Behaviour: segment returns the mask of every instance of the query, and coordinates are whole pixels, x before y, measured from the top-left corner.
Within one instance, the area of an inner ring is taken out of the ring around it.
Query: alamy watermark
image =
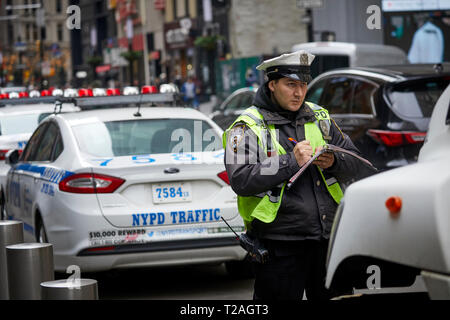
[[[81,28],[81,10],[79,6],[75,5],[72,5],[67,8],[66,13],[71,16],[69,16],[66,21],[66,25],[69,30],[80,30]]]
[[[381,289],[381,270],[379,266],[376,265],[372,265],[367,268],[366,273],[370,275],[366,282],[366,285],[368,289],[372,290],[377,289]]]
[[[381,12],[381,8],[377,5],[372,5],[367,8],[366,13],[370,15],[366,21],[366,25],[369,30],[380,30],[381,28],[381,23],[382,19]]]

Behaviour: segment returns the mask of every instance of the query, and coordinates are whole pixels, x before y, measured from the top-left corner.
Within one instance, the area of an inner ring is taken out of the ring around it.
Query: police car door
[[[21,178],[21,182],[23,190],[23,197],[24,207],[23,205],[24,222],[33,226],[33,237],[34,235],[34,216],[37,209],[42,209],[42,207],[46,207],[44,202],[49,200],[54,194],[54,186],[48,178],[51,169],[52,153],[55,143],[57,143],[59,135],[59,131],[58,127],[54,122],[50,121],[47,126],[44,133],[39,137],[38,146],[35,153],[33,155],[29,160],[31,165],[29,171],[22,174]]]
[[[8,215],[12,217],[13,219],[23,221],[25,230],[32,233],[33,229],[28,219],[26,219],[26,207],[30,204],[24,202],[29,200],[29,186],[27,177],[33,174],[34,169],[31,162],[37,152],[40,141],[47,128],[48,123],[44,123],[36,129],[29,141],[20,160],[8,173],[7,188],[7,209]]]

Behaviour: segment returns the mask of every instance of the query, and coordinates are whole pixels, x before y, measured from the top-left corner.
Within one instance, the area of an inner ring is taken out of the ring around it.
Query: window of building
[[[61,13],[62,11],[62,0],[56,0],[56,11],[57,13]]]
[[[64,40],[64,31],[63,26],[62,24],[58,24],[57,27],[57,38],[59,42],[65,41]]]

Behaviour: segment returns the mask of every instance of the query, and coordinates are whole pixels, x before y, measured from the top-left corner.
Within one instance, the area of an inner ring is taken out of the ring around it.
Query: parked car
[[[154,266],[226,262],[229,272],[240,271],[236,266],[246,257],[246,253],[240,246],[234,235],[221,219],[223,217],[237,232],[245,230],[237,209],[236,196],[230,186],[223,163],[222,130],[206,116],[196,110],[174,107],[142,107],[138,112],[133,108],[121,108],[84,111],[77,114],[59,114],[50,116],[37,128],[19,160],[17,151],[10,153],[7,161],[11,167],[7,178],[6,209],[9,219],[24,221],[26,241],[51,242],[53,246],[56,271],[63,271],[70,265],[78,265],[83,272],[105,271],[113,269]],[[126,97],[116,97],[122,104]],[[128,99],[141,100],[130,95]]]
[[[293,52],[301,50],[305,50],[312,54],[316,57],[311,67],[311,73],[314,78],[324,72],[339,68],[385,65],[391,65],[404,64],[408,63],[408,59],[406,53],[398,47],[388,45],[356,43],[338,42],[328,41],[330,42],[310,42],[297,44],[292,47]]]
[[[438,99],[450,82],[450,63],[440,65],[405,65],[372,67],[346,68],[327,72],[319,76],[311,82],[307,93],[306,100],[320,105],[326,108],[341,129],[348,134],[354,143],[368,160],[372,162],[378,169],[383,170],[394,168],[416,162],[419,151],[423,144],[434,107]]]
[[[327,261],[326,285],[330,287],[344,284],[362,288],[373,271],[367,272],[370,266],[378,267],[381,287],[411,284],[417,275],[421,275],[431,299],[450,299],[450,200],[449,196],[450,176],[450,85],[440,98],[433,112],[426,141],[420,152],[417,163],[388,171],[352,184],[346,191],[343,201],[338,208],[332,231]]]
[[[0,108],[0,220],[5,218],[4,206],[5,202],[6,178],[7,172],[10,168],[5,163],[6,154],[11,150],[23,150],[32,134],[39,124],[47,117],[55,112],[55,105],[47,103],[43,104],[36,102],[41,99],[35,99],[33,104],[25,104],[25,101],[18,105],[8,105]],[[61,107],[63,112],[76,112],[81,110],[72,104],[65,104]],[[6,104],[8,102],[2,101]]]
[[[228,129],[229,126],[242,114],[245,109],[252,106],[255,95],[258,89],[258,88],[253,86],[239,89],[235,91],[229,96],[210,114],[210,118],[220,126],[224,130]]]

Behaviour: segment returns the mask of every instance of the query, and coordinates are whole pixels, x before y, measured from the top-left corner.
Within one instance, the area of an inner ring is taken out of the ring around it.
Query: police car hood
[[[114,193],[97,195],[102,214],[109,223],[116,227],[145,227],[218,222],[221,216],[228,220],[235,218],[238,214],[236,206],[236,196],[229,185],[220,178],[225,170],[223,159],[224,151],[183,154],[167,154],[145,155],[109,158],[101,158],[85,157],[85,167],[91,167],[94,173],[106,175],[126,180]]]

